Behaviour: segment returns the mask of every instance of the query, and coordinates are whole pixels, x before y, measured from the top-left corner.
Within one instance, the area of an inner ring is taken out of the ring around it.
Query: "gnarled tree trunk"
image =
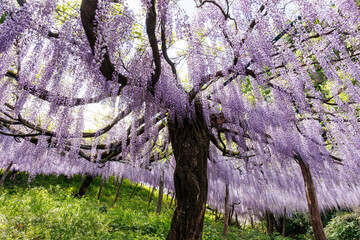
[[[169,127],[170,138],[173,149],[176,162],[176,166],[174,174],[174,181],[177,203],[172,219],[170,231],[167,237],[168,240],[197,240],[202,239],[203,222],[204,218],[206,204],[208,184],[207,175],[207,160],[209,152],[209,145],[210,141],[208,136],[206,124],[202,116],[200,103],[196,103],[196,119],[189,120],[185,120],[182,124],[170,122]]]
[[[297,161],[298,160],[302,173],[304,179],[306,196],[308,204],[309,213],[309,217],[313,232],[316,240],[326,240],[326,239],[321,219],[315,187],[310,170],[309,165],[303,161],[301,157],[297,156],[296,157]]]

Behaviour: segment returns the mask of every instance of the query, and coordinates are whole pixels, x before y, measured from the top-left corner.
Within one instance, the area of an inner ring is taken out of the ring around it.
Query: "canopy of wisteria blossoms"
[[[360,10],[354,0],[315,1],[311,0],[288,0],[196,1],[191,18],[176,0],[142,0],[136,11],[125,0],[111,1],[26,1],[0,0],[1,23],[0,28],[0,144],[1,154],[0,167],[5,168],[12,162],[12,168],[34,174],[83,174],[124,177],[157,186],[160,173],[165,172],[165,187],[174,191],[173,174],[179,163],[173,144],[178,135],[171,133],[176,129],[185,129],[189,121],[205,121],[207,137],[210,143],[207,150],[208,204],[222,211],[226,184],[230,190],[230,202],[238,214],[261,214],[268,210],[280,214],[285,207],[292,210],[306,211],[307,207],[299,161],[304,161],[310,168],[316,187],[320,209],[350,207],[360,204],[360,150],[360,133],[359,115],[360,91],[359,44]]]

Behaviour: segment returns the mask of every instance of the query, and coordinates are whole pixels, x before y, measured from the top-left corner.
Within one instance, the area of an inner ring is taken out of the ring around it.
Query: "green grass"
[[[96,200],[101,179],[96,178],[82,199],[72,197],[77,191],[81,183],[81,176],[72,177],[70,185],[64,176],[57,177],[53,176],[38,176],[31,183],[30,189],[26,188],[27,174],[18,174],[14,187],[9,179],[5,183],[5,188],[0,189],[0,239],[133,239],[165,239],[169,229],[173,208],[169,208],[170,198],[164,197],[162,212],[160,216],[155,214],[157,198],[157,193],[149,207],[148,202],[151,189],[138,186],[131,200],[128,200],[134,187],[126,179],[123,183],[117,203],[112,207],[117,187],[112,179],[105,183],[99,200]],[[227,238],[222,236],[223,224],[219,221],[214,221],[210,215],[206,215],[204,225],[203,239],[282,239],[277,237],[271,238],[258,231],[244,230],[231,226]]]

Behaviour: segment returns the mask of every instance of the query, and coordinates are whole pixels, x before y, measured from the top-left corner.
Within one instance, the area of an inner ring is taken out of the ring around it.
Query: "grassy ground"
[[[71,182],[63,176],[58,177],[50,176],[37,176],[31,183],[30,189],[26,188],[27,174],[18,174],[14,187],[12,181],[6,180],[5,187],[0,190],[0,239],[105,239],[165,239],[169,229],[173,207],[169,209],[170,197],[165,196],[161,216],[155,214],[157,198],[157,192],[149,207],[148,202],[150,194],[150,189],[138,186],[135,191],[133,197],[129,199],[135,185],[131,185],[129,181],[125,180],[122,186],[118,200],[114,207],[112,206],[116,193],[117,186],[112,179],[105,183],[99,201],[97,196],[101,180],[99,177],[95,179],[85,196],[81,199],[73,197],[81,183],[81,176],[72,177]],[[227,237],[222,236],[222,224],[220,220],[215,222],[210,214],[205,216],[203,239],[283,239],[279,237],[271,238],[258,231],[248,230],[241,230],[236,227],[230,227]]]

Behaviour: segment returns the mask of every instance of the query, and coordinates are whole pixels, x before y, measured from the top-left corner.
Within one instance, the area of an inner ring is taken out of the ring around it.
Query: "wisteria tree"
[[[201,239],[206,203],[228,211],[229,207],[222,205],[225,193],[230,193],[231,207],[240,214],[273,212],[280,214],[285,207],[295,211],[308,209],[315,239],[325,239],[319,212],[327,208],[359,205],[359,172],[360,162],[358,146],[360,142],[359,127],[359,10],[355,0],[314,1],[310,0],[245,0],[239,1],[217,0],[199,0],[193,2],[194,9],[191,17],[183,8],[182,0],[142,0],[137,12],[126,0],[40,1],[0,0],[1,23],[0,27],[1,123],[1,166],[5,168],[10,164],[15,168],[33,173],[82,174],[122,174],[127,172],[145,182],[152,176],[165,178],[170,189],[170,173],[174,167],[173,184],[176,194],[177,204],[167,239]],[[110,118],[100,119],[102,126],[96,131],[87,130],[89,108],[97,103],[105,109],[101,114]]]

